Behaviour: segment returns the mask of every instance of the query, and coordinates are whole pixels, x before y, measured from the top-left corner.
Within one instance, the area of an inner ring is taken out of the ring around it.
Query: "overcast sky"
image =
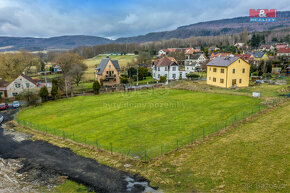
[[[276,9],[279,11],[286,11],[290,10],[290,5],[289,0],[186,0],[0,0],[0,36],[11,36],[48,37],[66,35],[90,35],[113,38],[141,35],[152,32],[168,30],[172,30],[180,26],[191,24],[198,22],[249,15],[249,9],[254,8],[256,9],[261,8]]]

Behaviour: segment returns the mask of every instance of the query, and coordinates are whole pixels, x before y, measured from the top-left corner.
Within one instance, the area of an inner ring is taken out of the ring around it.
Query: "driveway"
[[[140,176],[127,173],[105,165],[100,164],[94,160],[80,156],[71,151],[70,149],[58,147],[43,141],[19,140],[15,140],[14,134],[7,134],[0,126],[0,157],[4,159],[23,159],[23,167],[19,171],[26,171],[30,169],[37,169],[47,173],[54,173],[63,176],[68,176],[68,179],[83,184],[96,192],[112,193],[133,192],[158,192],[150,186],[148,180]],[[13,119],[13,114],[15,110],[10,110],[0,113],[4,115],[4,122],[6,122]]]

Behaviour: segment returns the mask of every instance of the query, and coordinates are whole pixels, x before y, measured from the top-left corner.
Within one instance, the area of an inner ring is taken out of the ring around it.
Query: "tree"
[[[122,84],[128,84],[129,83],[129,79],[127,77],[121,76],[120,79]]]
[[[186,56],[185,58],[185,54],[184,50],[177,50],[173,52],[171,52],[167,55],[170,57],[172,57],[179,63],[177,64],[182,64],[182,61],[185,60]]]
[[[266,73],[271,73],[272,71],[272,62],[271,61],[267,61],[266,64]]]
[[[46,86],[44,86],[40,89],[39,94],[40,98],[41,96],[42,102],[44,102],[48,100],[49,93],[48,90]]]
[[[248,35],[247,28],[244,28],[244,30],[242,34],[242,42],[246,44],[248,41]]]
[[[139,54],[136,59],[136,62],[134,62],[138,65],[142,64],[145,65],[150,65],[152,62],[152,58],[151,58],[149,53],[144,52],[140,54]]]
[[[27,102],[25,103],[28,105],[35,105],[37,104],[39,99],[39,95],[36,93],[30,90],[27,90],[23,92],[19,95],[16,97],[21,99]]]
[[[67,97],[68,97],[68,93],[70,90],[72,94],[72,78],[73,80],[72,74],[74,74],[73,72],[71,75],[71,71],[73,68],[73,66],[82,66],[83,62],[82,59],[83,61],[82,57],[77,54],[70,52],[64,52],[55,56],[55,62],[59,65],[62,70],[63,74],[64,85],[64,89],[66,96]],[[77,77],[79,77],[79,71],[76,73],[78,74]]]
[[[165,76],[160,76],[160,81],[159,79],[160,83],[165,83],[167,79],[167,77]]]
[[[81,81],[83,77],[84,73],[84,72],[87,68],[87,66],[83,63],[79,63],[81,64],[73,64],[71,70],[70,69],[69,73],[71,76],[75,84],[77,84],[78,87],[79,85],[79,84]]]
[[[145,80],[148,74],[148,69],[144,67],[138,67],[138,78],[139,80],[143,80],[145,77]]]
[[[55,98],[56,100],[56,96],[58,95],[59,90],[58,85],[58,81],[55,79],[53,79],[52,84],[51,94],[54,100]]]
[[[13,80],[25,71],[28,72],[30,71],[32,66],[35,66],[37,70],[38,68],[39,70],[39,60],[32,54],[25,51],[21,51],[18,53],[11,53],[1,54],[0,57],[0,77],[7,80]]]
[[[99,94],[100,89],[101,87],[100,83],[96,80],[95,82],[94,80],[93,86],[93,90],[95,94]]]

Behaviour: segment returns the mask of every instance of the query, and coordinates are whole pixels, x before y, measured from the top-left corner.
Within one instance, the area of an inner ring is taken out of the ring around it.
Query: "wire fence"
[[[16,120],[18,123],[24,126],[36,129],[45,133],[50,134],[75,141],[75,142],[93,146],[106,151],[112,153],[116,152],[124,155],[133,157],[135,159],[139,159],[146,162],[153,158],[157,157],[177,149],[183,146],[193,143],[210,135],[218,132],[223,129],[248,117],[259,112],[264,109],[270,106],[275,106],[284,101],[287,100],[287,97],[280,97],[267,101],[265,105],[260,105],[246,111],[241,112],[232,116],[225,120],[217,122],[213,124],[209,127],[203,128],[194,128],[189,132],[190,134],[186,136],[178,138],[168,143],[164,143],[156,144],[150,147],[147,147],[142,149],[133,147],[131,148],[125,149],[117,147],[112,143],[105,145],[101,144],[97,138],[87,137],[80,137],[77,133],[66,132],[63,130],[51,128],[22,120],[20,120],[17,116]],[[142,143],[142,139],[140,139],[140,143]]]

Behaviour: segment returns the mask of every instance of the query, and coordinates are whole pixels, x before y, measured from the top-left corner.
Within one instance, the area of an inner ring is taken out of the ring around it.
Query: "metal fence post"
[[[179,144],[178,143],[178,138],[177,141],[177,149],[178,147]]]
[[[65,132],[63,130],[63,138],[65,138]]]

